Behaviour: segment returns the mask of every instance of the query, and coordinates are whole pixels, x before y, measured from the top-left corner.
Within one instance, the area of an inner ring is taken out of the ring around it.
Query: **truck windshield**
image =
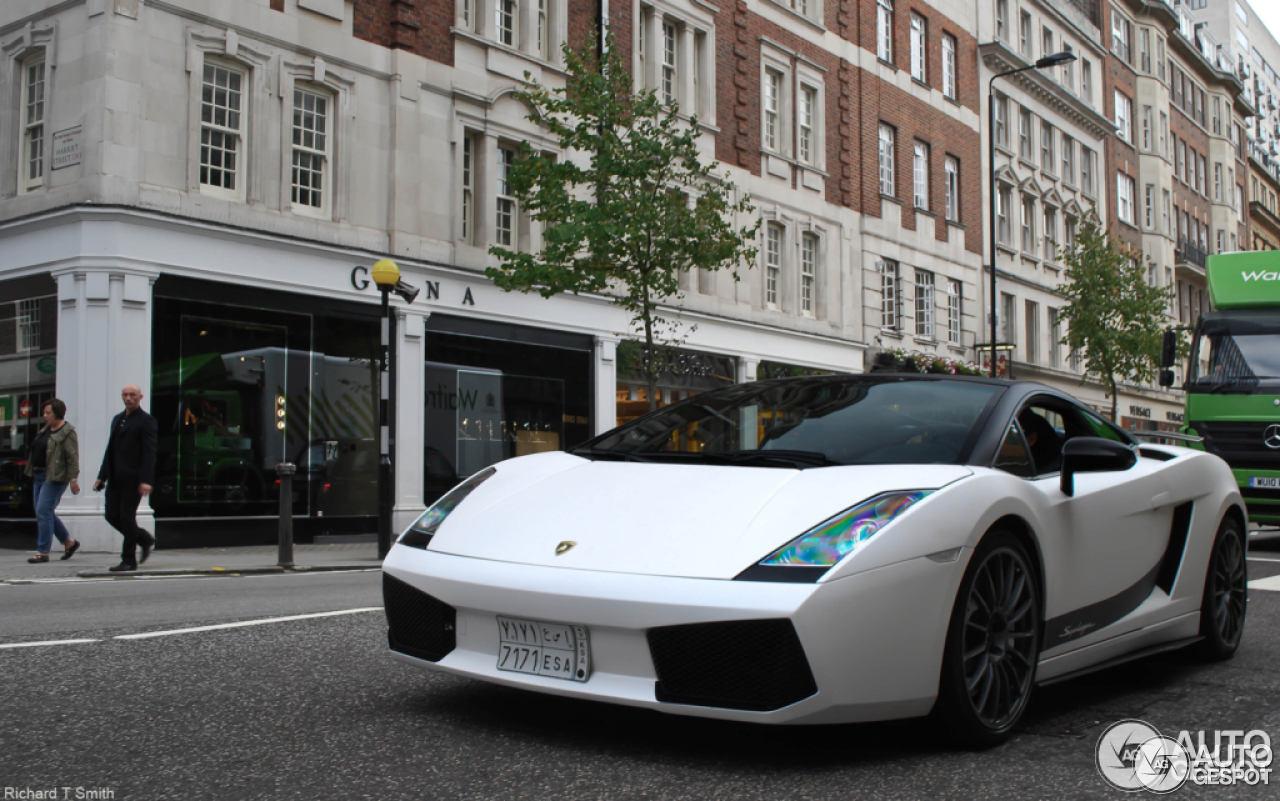
[[[1188,391],[1203,393],[1243,393],[1280,391],[1280,316],[1273,312],[1232,311],[1205,316],[1197,330],[1190,363],[1192,374],[1187,386]]]

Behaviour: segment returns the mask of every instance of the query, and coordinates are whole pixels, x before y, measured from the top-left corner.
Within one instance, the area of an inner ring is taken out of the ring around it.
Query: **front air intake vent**
[[[389,626],[388,639],[391,650],[432,662],[437,662],[456,648],[456,610],[449,605],[415,588],[409,584],[384,573],[383,580],[384,609]]]
[[[649,629],[647,636],[657,674],[656,697],[660,702],[755,711],[769,711],[782,708],[815,694],[817,687],[797,633],[790,620],[784,618],[681,625]]]

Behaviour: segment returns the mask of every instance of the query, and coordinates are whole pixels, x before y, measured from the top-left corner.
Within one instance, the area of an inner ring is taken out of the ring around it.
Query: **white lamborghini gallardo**
[[[541,692],[647,707],[671,713],[773,723],[868,721],[935,714],[961,741],[978,747],[999,743],[1014,730],[1036,686],[1167,649],[1194,646],[1208,659],[1229,659],[1240,643],[1246,608],[1245,507],[1227,464],[1202,450],[1140,444],[1078,401],[1039,384],[968,378],[879,374],[768,380],[706,392],[658,410],[565,452],[545,453],[503,461],[462,481],[402,534],[383,564],[385,605],[392,654],[414,665]]]

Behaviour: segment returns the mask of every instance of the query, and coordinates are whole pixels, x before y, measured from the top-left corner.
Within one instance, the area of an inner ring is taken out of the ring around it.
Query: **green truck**
[[[1231,465],[1253,523],[1280,525],[1280,250],[1221,254],[1208,257],[1207,280],[1213,310],[1202,314],[1194,326],[1184,386],[1186,394],[1183,434],[1193,438],[1192,446],[1214,453]],[[1178,333],[1169,330],[1165,337],[1161,383],[1167,387],[1173,383],[1172,367],[1176,359]]]

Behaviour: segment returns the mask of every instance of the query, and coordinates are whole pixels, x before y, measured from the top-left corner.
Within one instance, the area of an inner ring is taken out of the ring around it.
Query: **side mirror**
[[[1159,373],[1158,381],[1160,386],[1165,387],[1172,387],[1175,381],[1175,375],[1173,370],[1169,369],[1162,369]]]
[[[1062,451],[1061,478],[1061,491],[1069,497],[1074,495],[1074,474],[1084,472],[1116,472],[1131,469],[1137,462],[1137,456],[1134,450],[1125,444],[1107,439],[1095,437],[1076,437],[1066,441]]]
[[[1178,340],[1176,332],[1171,329],[1165,331],[1162,338],[1160,367],[1167,369],[1172,368],[1176,365],[1177,359]],[[1162,383],[1162,387],[1167,385]]]

